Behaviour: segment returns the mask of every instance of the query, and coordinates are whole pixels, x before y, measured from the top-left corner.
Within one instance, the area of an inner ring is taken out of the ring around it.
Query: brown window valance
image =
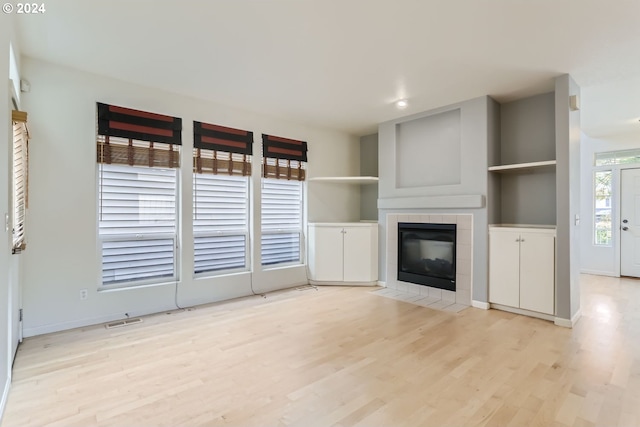
[[[98,134],[105,136],[112,136],[143,141],[155,142],[179,145],[181,144],[182,121],[180,118],[111,105],[101,103],[97,103],[98,109]]]
[[[263,134],[263,177],[268,178],[282,179],[304,181],[306,177],[307,147],[307,142],[298,140]]]
[[[247,176],[251,175],[251,162],[253,142],[253,132],[227,127],[194,121],[194,173],[205,173]]]
[[[98,117],[97,159],[98,163],[167,168],[178,168],[180,164],[180,153],[182,122],[179,118],[116,106],[101,103],[97,103]]]

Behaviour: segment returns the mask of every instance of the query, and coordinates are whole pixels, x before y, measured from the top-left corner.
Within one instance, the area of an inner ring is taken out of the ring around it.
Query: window
[[[155,168],[102,164],[100,168],[100,184],[99,188],[100,206],[100,217],[99,228],[102,245],[102,279],[104,285],[135,281],[175,277],[176,217],[176,170]]]
[[[246,131],[198,122],[194,122],[194,185],[193,189],[194,269],[195,274],[224,271],[245,270],[249,268],[249,180],[251,173],[251,159],[253,139],[253,133]]]
[[[262,266],[286,263],[301,263],[302,206],[302,183],[298,181],[292,181],[272,179],[263,179],[262,192],[262,244],[261,248]]]
[[[28,141],[29,137],[26,124],[27,118],[27,114],[19,111],[12,111],[13,135],[12,182],[12,250],[14,254],[19,253],[26,248],[25,228],[26,216],[26,210],[28,206]]]
[[[181,141],[181,119],[98,103],[98,129],[97,154],[99,166],[99,235],[102,257],[102,285],[128,285],[152,283],[177,279],[177,169],[179,165],[179,148]]]
[[[610,152],[606,152],[596,153],[594,161],[595,166],[602,166],[622,164],[627,164],[640,163],[640,149],[633,149],[629,150],[623,150]]]
[[[612,171],[597,171],[594,175],[594,245],[610,246],[612,239],[612,229],[611,216],[612,212],[611,205],[611,198],[612,188],[611,184],[612,176]]]
[[[262,231],[261,248],[262,265],[267,266],[302,263],[303,201],[303,184],[306,174],[307,148],[306,142],[277,137],[263,134],[263,171],[261,205],[261,227]]]

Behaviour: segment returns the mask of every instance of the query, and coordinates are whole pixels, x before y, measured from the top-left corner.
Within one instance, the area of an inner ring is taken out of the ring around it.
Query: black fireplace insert
[[[456,224],[402,223],[398,223],[398,280],[452,291],[456,290],[455,280],[456,274]]]

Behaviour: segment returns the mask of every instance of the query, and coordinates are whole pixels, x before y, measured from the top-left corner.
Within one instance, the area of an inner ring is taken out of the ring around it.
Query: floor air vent
[[[143,322],[141,318],[130,318],[132,319],[128,319],[112,322],[105,325],[106,328],[109,329],[127,326],[130,325],[139,323]]]

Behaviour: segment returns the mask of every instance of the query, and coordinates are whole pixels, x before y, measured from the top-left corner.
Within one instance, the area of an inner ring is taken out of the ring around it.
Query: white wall
[[[612,246],[594,246],[594,195],[593,189],[594,157],[595,153],[629,149],[640,148],[640,137],[633,134],[611,136],[605,139],[595,139],[583,134],[581,142],[581,205],[580,209],[581,223],[581,272],[594,274],[620,276],[620,255],[619,251],[620,225],[619,211],[620,201],[620,169],[627,167],[636,167],[639,165],[621,165],[609,167],[612,171]]]
[[[191,171],[192,121],[197,120],[254,131],[254,163],[259,165],[261,132],[309,141],[309,176],[336,175],[357,175],[359,168],[359,147],[357,138],[338,132],[310,127],[152,89],[23,57],[22,76],[31,82],[31,92],[23,94],[22,102],[29,115],[31,142],[30,208],[28,213],[29,245],[25,255],[23,298],[24,314],[24,335],[28,336],[121,318],[127,313],[132,316],[174,309],[175,285],[156,286],[99,292],[100,263],[97,234],[96,131],[96,101],[180,117],[183,121],[183,146],[181,184],[181,229],[182,235],[181,268],[177,299],[180,305],[193,305],[249,295],[252,291],[263,292],[307,283],[305,266],[262,271],[258,266],[254,272],[214,278],[192,279],[193,252],[192,247],[192,176]],[[356,220],[359,214],[358,188],[317,188],[308,183],[308,220],[313,221]],[[255,166],[252,178],[254,213],[258,212],[260,200],[260,168]],[[260,242],[259,214],[253,228],[252,242]],[[88,300],[79,301],[80,289],[88,289]],[[259,255],[259,246],[254,244],[254,259]]]

